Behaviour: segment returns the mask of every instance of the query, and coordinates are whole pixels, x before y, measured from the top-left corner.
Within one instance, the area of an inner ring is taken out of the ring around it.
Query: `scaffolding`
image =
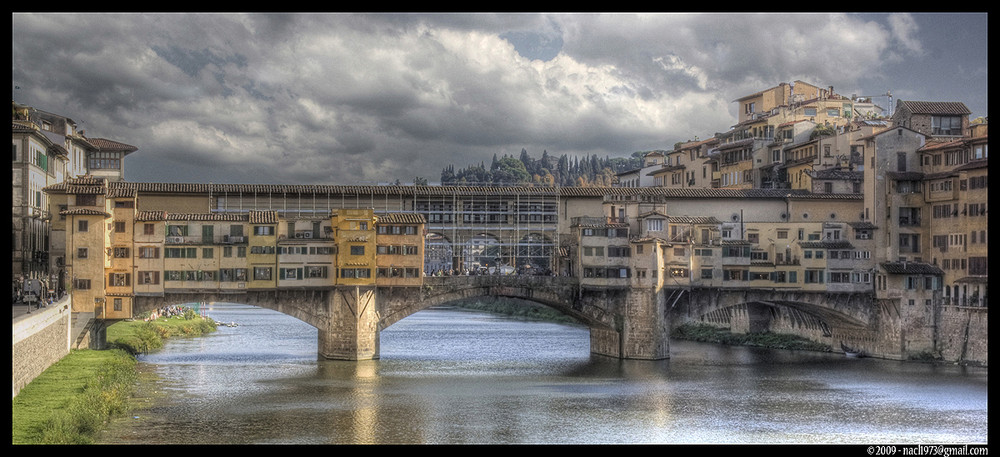
[[[558,222],[559,194],[557,188],[476,186],[444,186],[420,192],[414,199],[414,212],[424,215],[426,221],[428,259],[433,260],[426,265],[429,272],[444,270],[463,274],[484,269],[491,271],[515,271],[532,274],[549,274],[555,265],[554,258],[559,243]],[[440,260],[448,254],[451,258],[450,262]]]
[[[554,187],[496,186],[414,186],[370,185],[348,186],[306,185],[239,185],[216,184],[208,186],[212,212],[247,212],[253,210],[275,210],[281,218],[292,220],[326,218],[335,209],[372,208],[376,214],[399,213],[422,214],[426,220],[425,272],[467,273],[483,269],[502,267],[502,271],[514,270],[531,274],[547,274],[554,269],[559,243],[559,189]]]

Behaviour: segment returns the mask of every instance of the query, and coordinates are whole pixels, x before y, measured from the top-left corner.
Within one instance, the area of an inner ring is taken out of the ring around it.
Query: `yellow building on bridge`
[[[141,210],[136,191],[128,189],[108,189],[104,180],[82,177],[50,190],[54,205],[67,208],[60,211],[56,229],[65,231],[65,260],[67,287],[73,296],[73,312],[93,312],[106,319],[133,318],[133,297],[207,291],[238,293],[253,290],[311,288],[341,285],[420,285],[423,277],[423,257],[424,217],[418,214],[375,214],[372,209],[337,209],[324,216],[314,214],[307,218],[283,218],[274,210],[251,210],[243,212],[179,212],[159,210]],[[181,195],[170,205],[153,197],[149,203],[181,210],[198,208],[196,202]]]

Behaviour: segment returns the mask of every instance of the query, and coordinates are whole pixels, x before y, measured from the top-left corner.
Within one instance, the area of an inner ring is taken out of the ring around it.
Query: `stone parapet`
[[[12,331],[12,397],[16,397],[20,390],[46,369],[70,352],[72,327],[70,305],[70,297],[66,296],[59,302],[18,317],[14,319]]]

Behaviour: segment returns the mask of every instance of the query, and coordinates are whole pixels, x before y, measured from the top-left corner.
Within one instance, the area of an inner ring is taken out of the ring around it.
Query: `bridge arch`
[[[728,291],[723,289],[689,290],[684,306],[672,308],[671,322],[674,327],[690,322],[701,322],[729,329],[735,333],[752,333],[766,331],[794,334],[838,348],[841,341],[855,348],[873,344],[876,338],[875,329],[878,318],[867,293],[843,293],[763,290],[745,289]]]
[[[396,291],[390,288],[379,288],[379,328],[384,329],[410,315],[430,307],[485,297],[501,297],[528,301],[552,308],[591,328],[613,329],[614,325],[613,315],[605,308],[578,300],[579,293],[576,279],[544,276],[508,275],[473,275],[427,278],[418,298],[410,291]]]
[[[334,289],[300,289],[298,290],[273,290],[249,291],[242,293],[221,293],[212,291],[194,292],[176,292],[155,296],[135,296],[134,301],[134,312],[139,314],[171,306],[192,303],[209,303],[213,302],[243,304],[273,310],[292,317],[318,328],[322,328],[330,323],[321,311],[317,313],[317,309],[328,308]]]

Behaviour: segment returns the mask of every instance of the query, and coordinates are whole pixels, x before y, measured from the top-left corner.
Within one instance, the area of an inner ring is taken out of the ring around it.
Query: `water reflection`
[[[238,443],[341,444],[474,443],[958,443],[987,441],[986,370],[899,363],[873,359],[848,359],[836,355],[672,342],[670,360],[650,362],[613,359],[589,354],[589,333],[585,328],[545,323],[517,322],[485,314],[451,310],[423,311],[399,322],[381,334],[381,360],[356,362],[318,360],[315,329],[292,318],[261,309],[232,305],[209,310],[218,320],[240,324],[206,337],[170,341],[164,350],[143,358],[143,367],[154,370],[163,380],[156,386],[168,395],[155,408],[140,413],[140,419],[116,432],[108,442],[212,444]]]

